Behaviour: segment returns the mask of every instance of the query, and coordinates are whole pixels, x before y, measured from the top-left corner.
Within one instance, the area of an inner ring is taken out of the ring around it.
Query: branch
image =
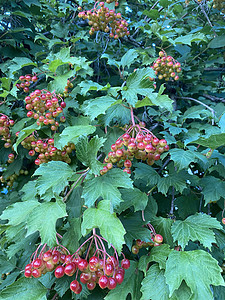
[[[175,98],[184,100],[188,100],[193,101],[202,105],[207,108],[207,109],[211,111],[212,115],[212,125],[214,125],[215,117],[215,113],[214,109],[213,109],[206,104],[196,99],[189,97],[175,97]]]
[[[205,16],[208,22],[214,33],[215,38],[217,35],[209,18],[205,11],[205,10],[202,5],[201,3],[200,3],[196,0],[193,1],[198,5]]]
[[[223,98],[218,97],[206,94],[203,94],[204,97],[210,100],[215,102],[216,101],[225,102],[225,99]]]

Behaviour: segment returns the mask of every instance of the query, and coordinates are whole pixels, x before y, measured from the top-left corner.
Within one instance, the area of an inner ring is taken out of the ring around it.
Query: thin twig
[[[200,7],[200,8],[202,12],[205,16],[208,22],[214,33],[215,38],[217,35],[209,18],[205,11],[205,10],[202,5],[201,3],[196,0],[193,1]]]
[[[205,107],[209,110],[211,111],[212,115],[212,125],[214,125],[215,117],[215,113],[214,109],[213,109],[206,104],[202,102],[199,100],[189,97],[175,97],[175,98],[184,100],[188,100],[193,101],[199,104],[204,106]]]
[[[204,97],[212,101],[216,101],[225,102],[225,99],[223,98],[210,95],[206,94],[203,94]]]

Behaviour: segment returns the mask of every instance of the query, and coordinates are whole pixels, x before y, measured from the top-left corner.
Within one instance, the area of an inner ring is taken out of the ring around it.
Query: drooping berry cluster
[[[164,51],[160,51],[159,53],[159,57],[156,60],[152,67],[156,74],[160,80],[164,79],[166,81],[170,81],[168,80],[173,79],[176,81],[180,78],[179,77],[177,74],[181,72],[181,65],[179,62],[175,61],[173,57],[171,56],[167,56],[167,55]]]
[[[11,138],[10,127],[12,127],[14,124],[14,120],[10,120],[8,116],[2,114],[0,118],[0,136],[2,136],[1,140],[5,141],[4,146],[6,148],[10,148],[12,146],[12,142],[10,138]]]
[[[71,154],[74,149],[75,151],[75,146],[73,143],[69,143],[65,146],[64,146],[62,150],[59,149],[54,146],[54,139],[52,138],[48,138],[43,140],[39,138],[38,138],[34,136],[36,135],[32,134],[31,135],[25,138],[21,143],[21,144],[24,148],[29,150],[29,155],[32,156],[38,154],[38,158],[35,160],[35,164],[38,165],[49,162],[50,161],[63,161],[69,164],[71,161],[69,154]]]
[[[6,178],[4,178],[4,174],[3,172],[3,176],[0,177],[0,180],[4,187],[4,185],[5,185],[10,188],[14,185],[13,184],[20,174],[21,175],[28,175],[28,171],[26,170],[21,169],[19,172],[19,175],[15,173],[11,175]]]
[[[32,259],[30,263],[26,265],[24,273],[25,277],[29,278],[34,277],[34,278],[38,278],[45,274],[54,270],[60,263],[64,263],[66,258],[67,257],[66,252],[63,248],[59,246],[55,248],[51,249],[47,250],[49,251],[43,252],[46,247],[46,245],[45,244],[38,256],[37,253],[39,251],[35,251],[35,252],[31,258]]]
[[[133,254],[137,255],[138,254],[140,249],[144,247],[144,248],[160,246],[162,244],[163,240],[163,239],[162,235],[158,234],[156,234],[156,232],[153,226],[149,223],[145,225],[147,226],[147,227],[150,231],[150,242],[145,242],[139,239],[136,240],[135,245],[133,245],[131,250]]]
[[[79,18],[88,19],[89,21],[89,25],[92,26],[89,32],[90,35],[92,35],[97,31],[102,31],[108,33],[108,31],[111,38],[118,39],[122,37],[130,35],[130,33],[128,30],[128,24],[126,20],[122,18],[121,13],[116,13],[115,10],[111,10],[103,4],[105,3],[103,2],[96,2],[95,6],[92,10],[84,11],[80,12],[78,15]]]
[[[103,161],[108,164],[100,171],[101,176],[106,173],[115,165],[120,168],[123,168],[123,171],[131,175],[131,169],[133,157],[139,160],[146,161],[148,165],[153,165],[155,161],[159,160],[162,153],[169,150],[169,147],[165,139],[160,140],[156,137],[148,130],[144,127],[141,127],[146,124],[139,123],[141,124],[137,124],[130,126],[126,133],[123,134],[115,143],[111,145],[111,150]]]
[[[73,84],[74,83],[70,82],[70,80],[67,80],[67,85],[66,85],[64,90],[63,93],[64,98],[67,98],[69,95],[69,89],[72,89],[73,88]]]
[[[132,246],[132,253],[134,254],[138,254],[140,249],[144,247],[145,248],[151,247],[155,247],[161,245],[163,241],[163,237],[159,234],[156,234],[153,238],[152,237],[150,242],[145,242],[139,239],[136,240],[135,245]]]
[[[27,111],[28,109],[27,117],[33,118],[38,121],[36,121],[38,125],[51,125],[51,130],[54,131],[58,129],[59,123],[56,119],[63,111],[63,107],[64,109],[66,107],[66,103],[60,99],[54,94],[46,90],[35,90],[34,92],[30,93],[30,95],[25,98],[26,106]],[[60,121],[63,122],[65,121],[65,117],[61,115]]]
[[[22,83],[17,83],[16,86],[18,89],[23,89],[24,92],[27,93],[29,92],[29,87],[30,85],[38,80],[38,77],[35,75],[31,76],[33,75],[26,75],[24,76],[20,76],[19,79],[21,82]]]
[[[112,289],[116,288],[117,284],[121,284],[124,279],[125,270],[130,267],[130,261],[124,257],[121,262],[121,266],[119,263],[118,254],[116,250],[112,245],[114,252],[113,256],[108,254],[105,248],[104,242],[108,242],[105,239],[97,235],[93,229],[93,235],[86,240],[77,250],[76,252],[71,255],[67,249],[60,245],[54,249],[50,249],[45,252],[46,244],[42,248],[39,255],[37,255],[40,245],[32,256],[33,258],[31,262],[25,268],[25,277],[33,277],[37,278],[49,271],[54,271],[55,277],[57,278],[61,278],[65,275],[72,276],[76,273],[76,279],[70,283],[70,289],[76,294],[80,294],[82,290],[82,286],[81,283],[86,284],[89,290],[93,290],[97,284],[103,289],[105,288]],[[80,256],[80,251],[87,242],[90,245],[85,249],[87,249],[83,255],[84,257]],[[94,255],[91,256],[90,249],[92,249],[94,244],[95,246]],[[77,279],[79,274],[80,283]]]

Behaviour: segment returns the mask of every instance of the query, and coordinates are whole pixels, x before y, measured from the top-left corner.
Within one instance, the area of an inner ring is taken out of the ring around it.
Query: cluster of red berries
[[[67,98],[69,95],[69,89],[72,89],[73,88],[73,84],[74,83],[70,82],[70,80],[67,80],[67,85],[66,85],[64,90],[63,93],[64,98]]]
[[[28,278],[32,277],[39,278],[41,275],[54,270],[55,278],[61,278],[65,275],[72,276],[76,273],[76,280],[73,280],[70,285],[70,289],[76,294],[80,294],[82,290],[82,286],[80,283],[86,284],[89,290],[93,290],[96,286],[98,284],[102,289],[107,288],[111,290],[116,288],[117,284],[121,284],[124,279],[125,270],[130,267],[130,261],[124,257],[119,266],[118,254],[114,246],[114,255],[110,256],[106,251],[103,241],[107,241],[103,238],[95,234],[94,234],[89,238],[79,247],[75,253],[71,255],[67,249],[60,245],[53,249],[49,249],[45,253],[46,243],[42,248],[38,257],[37,255],[40,245],[37,249],[33,255],[32,254],[33,259],[30,263],[26,265],[24,275]],[[80,250],[87,242],[89,242],[86,257],[82,258],[79,254]],[[93,240],[96,248],[95,253],[88,259]],[[80,277],[79,275],[80,282],[77,280],[79,271],[80,271]]]
[[[151,233],[151,241],[149,242],[145,242],[139,239],[136,240],[135,245],[133,245],[131,250],[134,255],[138,254],[140,249],[144,247],[145,248],[151,247],[155,247],[161,245],[163,241],[163,237],[159,234],[152,235]]]
[[[101,3],[95,2],[98,4],[92,10],[84,11],[80,12],[78,15],[79,18],[88,19],[89,21],[89,25],[92,26],[89,32],[90,35],[92,35],[97,31],[102,31],[108,33],[108,31],[111,38],[118,39],[122,37],[130,35],[130,33],[127,28],[128,24],[126,20],[122,18],[121,13],[116,13],[115,10],[109,10],[109,8],[104,5],[104,2],[99,2]],[[100,8],[97,7],[100,6]]]
[[[22,83],[17,83],[16,86],[18,89],[23,89],[24,92],[27,93],[29,92],[29,87],[30,85],[38,80],[38,78],[35,74],[34,76],[30,75],[26,75],[24,76],[20,76],[19,79],[21,82]]]
[[[58,248],[50,249],[45,252],[41,251],[37,258],[36,251],[33,259],[30,263],[26,265],[24,275],[28,278],[35,277],[33,278],[38,278],[47,273],[52,271],[61,263],[65,263],[65,260],[67,256],[65,253],[66,253],[63,248],[57,247]]]
[[[4,115],[1,115],[0,120],[0,136],[2,136],[1,140],[5,141],[4,146],[6,148],[10,148],[12,145],[10,130],[10,127],[14,125],[14,120],[10,120],[8,116]]]
[[[168,81],[172,78],[173,79],[176,81],[179,79],[179,76],[176,74],[181,72],[181,65],[179,62],[175,61],[173,57],[171,56],[167,56],[167,55],[164,51],[160,51],[159,53],[159,57],[156,60],[152,67],[155,72],[156,75],[158,75],[158,79]]]
[[[38,157],[35,161],[35,164],[38,165],[54,160],[55,161],[63,161],[69,164],[71,161],[69,154],[71,154],[74,149],[75,151],[75,146],[73,143],[69,143],[61,150],[55,147],[54,144],[54,140],[53,138],[49,138],[44,140],[36,138],[34,134],[31,134],[31,135],[25,138],[21,143],[22,146],[26,149],[30,150],[29,153],[30,156],[33,156],[39,153]]]
[[[18,177],[20,175],[28,175],[28,171],[26,170],[20,170],[19,173],[19,175],[15,173],[9,176],[5,179],[3,175],[2,177],[1,175],[0,180],[3,185],[6,184],[6,186],[10,187],[10,188],[12,187],[14,182]]]
[[[131,169],[132,164],[131,159],[132,161],[134,157],[138,160],[148,161],[147,162],[148,165],[153,165],[155,161],[159,160],[162,153],[169,150],[169,147],[165,139],[160,140],[156,137],[144,127],[145,125],[142,121],[138,124],[132,125],[115,143],[111,145],[111,150],[106,157],[103,162],[108,164],[100,171],[101,176],[106,173],[113,168],[113,164],[115,164],[120,168],[124,167],[123,171],[131,175]]]
[[[30,93],[30,95],[25,98],[26,106],[27,111],[28,109],[27,117],[33,118],[38,121],[37,122],[38,125],[51,125],[51,130],[54,131],[58,129],[59,123],[56,119],[63,111],[63,107],[64,109],[66,106],[66,104],[63,100],[59,105],[59,100],[57,96],[46,90],[35,90],[34,92]],[[65,117],[61,115],[60,120],[61,122],[65,122]]]

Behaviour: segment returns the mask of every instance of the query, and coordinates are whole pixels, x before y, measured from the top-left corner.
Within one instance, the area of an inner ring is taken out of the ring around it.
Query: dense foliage
[[[92,0],[19,0],[7,1],[1,0],[0,39],[0,158],[1,187],[0,214],[0,268],[1,272],[0,299],[59,299],[152,300],[225,299],[224,277],[225,267],[225,49],[225,26],[224,1],[125,0],[96,2]]]

